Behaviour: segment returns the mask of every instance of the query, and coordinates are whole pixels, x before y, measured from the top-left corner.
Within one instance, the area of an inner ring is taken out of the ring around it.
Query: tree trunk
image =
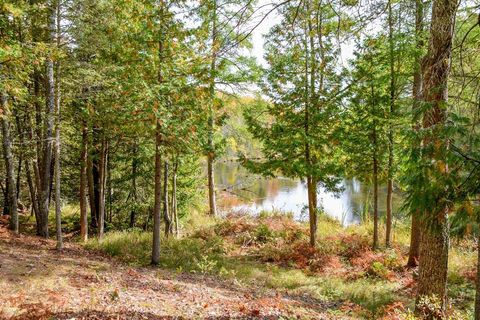
[[[99,171],[99,175],[98,198],[98,234],[99,240],[102,240],[104,235],[105,217],[105,197],[106,175],[106,168],[108,153],[108,142],[106,138],[102,138],[101,148],[100,152]]]
[[[392,222],[392,206],[393,184],[394,148],[394,137],[392,120],[395,112],[395,81],[394,58],[393,20],[392,5],[392,0],[389,0],[388,5],[389,42],[390,85],[390,120],[388,136],[388,172],[387,187],[386,229],[386,236],[385,243],[388,248],[391,244]]]
[[[373,215],[374,221],[373,238],[373,242],[372,247],[374,251],[378,249],[379,240],[378,223],[379,218],[378,207],[378,152],[377,129],[377,124],[376,117],[373,121],[372,135],[373,155],[372,153],[373,169],[373,187],[374,191],[373,198]],[[372,81],[371,91],[372,107],[372,115],[375,117],[376,115],[376,101],[374,89]]]
[[[133,149],[132,161],[131,165],[132,173],[132,186],[131,184],[132,190],[133,206],[130,213],[130,226],[132,229],[135,225],[136,218],[137,202],[137,188],[136,184],[137,168],[137,157],[136,159],[138,148],[137,149],[137,144],[138,143],[134,142]]]
[[[23,152],[20,152],[18,156],[17,174],[16,179],[16,184],[15,182],[16,189],[16,193],[17,205],[18,203],[18,202],[21,190],[21,173],[23,161]]]
[[[177,201],[177,178],[178,164],[178,160],[176,160],[173,167],[172,178],[172,198],[171,202],[172,210],[172,214],[174,225],[174,229],[175,235],[178,239],[179,232],[179,228]]]
[[[52,178],[52,158],[53,152],[52,148],[55,108],[55,88],[54,65],[52,54],[50,53],[46,59],[47,85],[46,99],[47,103],[45,130],[45,140],[43,148],[43,155],[41,173],[41,183],[39,192],[40,200],[40,204],[39,206],[41,219],[40,236],[47,238],[49,237],[48,223],[50,194]],[[50,42],[53,46],[55,42],[56,24],[56,11],[55,0],[50,1],[49,26],[49,32]]]
[[[378,163],[376,151],[374,152],[373,161],[373,186],[374,190],[373,195],[373,202],[374,200],[373,207],[374,228],[373,231],[373,243],[372,247],[374,251],[378,249],[379,238],[378,231],[378,222],[379,218],[378,209]],[[374,133],[374,139],[376,145],[376,133]]]
[[[31,159],[27,156],[25,163],[25,168],[30,197],[32,208],[32,212],[35,216],[36,226],[36,234],[39,235],[40,228],[39,227],[40,215],[38,198],[36,186],[37,179],[38,175],[38,170],[37,172],[38,167],[36,164],[32,164],[34,174],[32,178],[31,166],[30,168],[31,163]],[[27,129],[26,132],[30,141],[33,141],[33,132],[31,120],[28,114],[25,114],[24,124]],[[20,134],[21,143],[24,143],[23,135],[24,134]]]
[[[316,242],[317,220],[316,195],[317,190],[316,189],[316,184],[310,175],[307,179],[308,204],[309,216],[310,239],[310,246],[315,248]]]
[[[480,320],[480,237],[478,237],[477,240],[477,255],[478,253],[477,262],[477,266],[476,283],[476,287],[475,308],[475,320]]]
[[[172,223],[169,212],[168,193],[168,176],[169,168],[168,163],[169,162],[165,161],[164,166],[164,170],[163,175],[164,173],[163,194],[162,198],[163,204],[163,214],[165,225],[165,234],[168,238],[168,236],[171,232]]]
[[[212,58],[210,70],[210,97],[208,121],[208,144],[207,165],[208,187],[209,202],[210,216],[217,216],[216,207],[216,201],[214,177],[214,170],[215,148],[213,139],[214,133],[214,115],[215,87],[216,67],[217,49],[217,5],[216,0],[213,1],[212,18]]]
[[[161,184],[162,176],[162,167],[161,148],[163,141],[162,137],[161,124],[160,120],[156,118],[155,143],[155,177],[154,214],[153,212],[154,219],[153,236],[152,255],[152,259],[151,263],[154,265],[158,265],[160,261],[160,230],[161,216],[162,194]],[[159,29],[158,55],[160,63],[164,61],[164,36],[163,27],[164,23],[163,19],[164,11],[164,0],[160,0],[159,4],[160,31]],[[159,85],[163,85],[163,75],[160,67],[158,70],[158,81]]]
[[[424,16],[423,0],[415,0],[415,9],[416,13],[415,24],[416,50],[420,51],[416,54],[414,65],[414,78],[412,91],[413,99],[413,113],[419,107],[422,99],[422,81],[421,58],[420,52],[424,46],[423,36]],[[411,213],[411,231],[409,255],[408,259],[407,266],[412,268],[417,266],[418,264],[420,249],[421,233],[420,235],[421,229],[419,225],[420,221],[420,212],[416,211]],[[413,121],[413,130],[418,130],[420,125],[417,121]]]
[[[9,117],[10,113],[7,108],[7,96],[4,94],[0,94],[1,104],[1,113],[0,115],[2,123],[3,145],[3,149],[4,155],[7,180],[7,196],[5,200],[9,199],[8,200],[8,211],[11,217],[10,220],[10,228],[17,234],[19,230],[19,228],[16,191],[14,175],[14,167],[12,151],[12,143],[10,133],[10,124]]]
[[[80,235],[81,241],[86,242],[88,238],[88,228],[87,205],[87,196],[86,198],[87,190],[87,169],[88,137],[88,130],[85,122],[82,127],[82,141],[80,159],[80,189],[79,193],[80,199]]]
[[[97,223],[97,209],[95,193],[94,170],[92,155],[93,147],[92,149],[91,139],[89,139],[87,145],[91,148],[87,148],[87,174],[88,190],[89,200],[91,215],[91,228],[96,229],[98,224]]]
[[[60,136],[61,114],[60,78],[61,64],[57,60],[56,95],[55,103],[56,111],[55,146],[56,144],[55,153],[55,206],[56,228],[56,236],[57,242],[56,246],[57,250],[61,250],[63,247],[61,224],[61,167],[60,150],[61,140]],[[60,27],[61,22],[60,11],[60,1],[56,0],[56,34],[57,48],[60,48]]]
[[[207,166],[208,184],[209,206],[209,211],[210,215],[215,217],[217,215],[216,210],[216,197],[215,193],[214,172],[214,156],[211,151],[207,157]]]
[[[161,215],[162,193],[161,185],[162,175],[162,163],[160,147],[162,142],[160,130],[160,125],[157,121],[156,141],[155,160],[155,195],[154,218],[153,235],[152,258],[152,265],[158,265],[160,261],[160,227]]]
[[[407,263],[407,267],[412,268],[416,267],[418,264],[420,249],[421,235],[420,220],[419,213],[417,212],[412,214],[411,229],[410,245],[409,250],[409,255]]]
[[[424,138],[423,142],[427,150],[432,150],[425,160],[436,165],[432,170],[437,170],[437,174],[447,174],[447,168],[444,157],[445,151],[448,147],[448,142],[438,138],[436,131],[443,128],[446,118],[446,104],[448,96],[447,86],[449,73],[456,12],[459,0],[434,0],[433,5],[428,52],[423,62],[423,98],[428,107],[424,114],[423,127],[427,129],[434,129],[434,133]],[[420,314],[419,302],[423,296],[435,296],[440,300],[443,311],[445,310],[446,300],[446,287],[448,264],[449,236],[448,213],[449,209],[445,205],[445,208],[426,210],[421,226],[422,241],[420,246],[419,275],[416,311]]]

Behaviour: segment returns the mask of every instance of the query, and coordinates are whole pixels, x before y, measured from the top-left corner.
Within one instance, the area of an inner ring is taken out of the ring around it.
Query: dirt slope
[[[92,253],[73,243],[67,243],[65,249],[60,253],[55,250],[55,243],[30,236],[14,236],[2,226],[0,229],[0,319],[206,319],[333,319],[331,315],[326,315],[327,305],[315,300],[284,295],[278,292],[258,287],[248,287],[237,283],[227,282],[201,275],[179,274],[156,268],[134,268],[111,259]]]

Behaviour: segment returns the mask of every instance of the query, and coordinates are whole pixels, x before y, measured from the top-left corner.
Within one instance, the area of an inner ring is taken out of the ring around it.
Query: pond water
[[[220,210],[224,212],[230,211],[257,214],[262,211],[278,211],[291,212],[296,220],[308,220],[307,205],[308,205],[306,184],[299,180],[280,177],[274,178],[267,178],[249,173],[246,169],[235,163],[225,163],[217,162],[215,169],[216,186],[219,192],[218,205]],[[371,212],[373,193],[373,189],[368,185],[362,183],[356,179],[344,179],[341,183],[343,191],[336,194],[321,188],[318,191],[318,204],[326,214],[338,220],[345,226],[360,223],[362,212]],[[386,187],[379,187],[379,211],[381,215],[385,213],[386,207]],[[399,196],[394,194],[394,204],[399,204]]]

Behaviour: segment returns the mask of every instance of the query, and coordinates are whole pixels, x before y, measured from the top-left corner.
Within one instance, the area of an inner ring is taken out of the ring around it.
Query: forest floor
[[[138,319],[191,318],[232,319],[267,318],[300,318],[333,319],[323,313],[329,306],[321,301],[283,294],[271,289],[237,284],[233,281],[221,280],[203,274],[177,273],[162,269],[147,267],[133,267],[95,252],[91,252],[76,244],[67,242],[61,252],[55,251],[55,242],[31,236],[15,236],[0,225],[0,319]]]
[[[408,225],[396,225],[393,247],[371,251],[371,223],[344,228],[339,223],[324,217],[318,222],[318,236],[316,249],[308,246],[308,226],[296,222],[286,214],[266,215],[255,217],[233,215],[220,219],[193,215],[183,222],[182,237],[162,238],[160,264],[157,268],[150,265],[152,234],[141,230],[109,231],[101,242],[94,238],[82,245],[75,241],[79,222],[76,214],[64,218],[65,247],[60,253],[55,248],[55,242],[28,235],[34,229],[30,219],[22,222],[21,235],[15,236],[0,224],[0,319],[346,319],[385,319],[411,320],[416,288],[416,271],[405,267],[409,236]],[[450,320],[472,319],[476,257],[475,243],[470,239],[454,240],[450,254],[449,271]],[[424,306],[426,310],[436,305],[427,301]]]

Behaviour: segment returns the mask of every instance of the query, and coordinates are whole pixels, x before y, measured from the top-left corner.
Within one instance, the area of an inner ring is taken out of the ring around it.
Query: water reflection
[[[219,201],[219,209],[225,211],[242,211],[255,214],[264,211],[278,210],[292,212],[296,220],[306,220],[307,216],[307,192],[306,185],[302,181],[284,178],[267,178],[251,174],[238,164],[232,163],[222,163],[218,162],[215,169],[215,177],[220,194]],[[338,194],[331,193],[321,188],[318,192],[318,200],[325,213],[347,225],[358,223],[362,212],[369,212],[371,207],[372,195],[370,187],[355,179],[344,179],[342,183],[344,191]],[[386,207],[385,201],[386,197],[386,188],[379,188],[379,214],[384,214]]]

